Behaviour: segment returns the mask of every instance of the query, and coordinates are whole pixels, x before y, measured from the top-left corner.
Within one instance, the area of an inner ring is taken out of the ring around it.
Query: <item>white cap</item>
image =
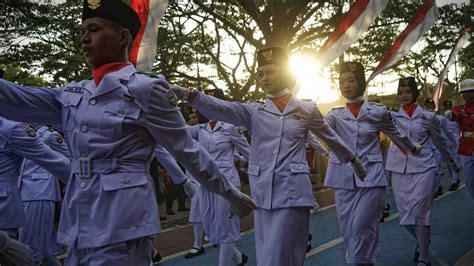
[[[474,91],[474,79],[464,79],[460,84],[460,89],[459,91],[460,93],[470,91]]]

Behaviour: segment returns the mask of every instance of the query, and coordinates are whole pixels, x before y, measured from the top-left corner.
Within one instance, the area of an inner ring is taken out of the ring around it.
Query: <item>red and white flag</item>
[[[131,0],[130,5],[137,13],[140,19],[142,25],[136,37],[130,53],[130,60],[135,66],[138,71],[151,71],[152,69],[157,51],[157,42],[159,23],[163,16],[168,4],[168,0]]]
[[[325,42],[318,52],[319,58],[320,66],[323,67],[332,62],[346,51],[353,43],[357,41],[364,32],[366,32],[369,27],[378,16],[386,7],[390,0],[359,0],[353,4],[348,12],[344,16],[342,20]]]
[[[435,110],[437,111],[438,109],[439,99],[441,98],[442,94],[442,89],[444,81],[445,78],[449,68],[450,67],[459,51],[469,42],[470,35],[469,30],[468,28],[464,28],[461,32],[452,50],[451,51],[447,61],[442,72],[438,80],[437,87],[435,92],[433,96],[433,100],[434,100],[436,106]]]
[[[437,20],[439,14],[438,9],[434,0],[425,0],[422,6],[418,12],[388,51],[368,79],[367,82],[373,79],[377,75],[395,65],[401,58],[407,54],[414,45],[422,36],[426,32],[434,25]]]

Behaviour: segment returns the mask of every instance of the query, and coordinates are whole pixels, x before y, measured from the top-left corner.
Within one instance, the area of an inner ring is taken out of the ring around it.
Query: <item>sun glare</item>
[[[312,101],[324,103],[334,101],[338,99],[338,93],[331,88],[329,78],[326,78],[328,74],[321,71],[317,60],[313,56],[302,54],[292,55],[290,59],[290,68],[295,75],[297,80],[296,84],[293,90],[298,99],[312,100]]]

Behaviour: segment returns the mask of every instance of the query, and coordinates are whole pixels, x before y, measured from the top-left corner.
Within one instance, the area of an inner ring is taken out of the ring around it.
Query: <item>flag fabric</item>
[[[157,42],[159,23],[163,16],[168,4],[168,0],[131,0],[130,5],[137,13],[140,19],[142,25],[134,41],[134,43],[130,53],[130,60],[135,66],[137,70],[148,72],[152,70],[157,50]]]
[[[468,28],[464,28],[459,35],[453,48],[451,51],[447,61],[442,72],[441,72],[440,76],[438,80],[437,87],[433,96],[433,99],[435,103],[436,107],[436,111],[438,110],[439,102],[440,99],[442,95],[442,89],[444,81],[445,78],[449,68],[453,62],[455,57],[456,57],[459,52],[464,46],[466,44],[469,42],[470,35],[469,30]]]
[[[377,75],[395,65],[401,58],[407,54],[414,45],[423,35],[426,32],[434,25],[438,18],[439,12],[435,0],[425,0],[423,4],[417,13],[397,39],[374,70],[367,80],[368,83],[371,80]]]
[[[390,0],[359,0],[353,4],[348,12],[344,16],[340,23],[330,35],[318,52],[320,65],[322,68],[333,61],[345,52],[353,43],[357,41],[364,32],[366,32],[369,27],[378,16],[386,7]]]

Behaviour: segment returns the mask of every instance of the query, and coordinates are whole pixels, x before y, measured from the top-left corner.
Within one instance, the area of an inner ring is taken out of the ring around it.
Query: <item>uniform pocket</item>
[[[71,130],[74,128],[75,124],[75,117],[73,117],[74,111],[73,109],[77,109],[78,106],[81,100],[83,95],[82,93],[63,92],[56,97],[56,98],[62,105],[63,106],[62,111],[62,120],[64,127],[65,130]]]
[[[366,154],[367,161],[370,162],[383,162],[383,159],[381,154],[368,154],[367,156]]]
[[[295,173],[309,173],[309,169],[307,164],[289,164],[290,169],[291,173],[297,174]]]
[[[124,101],[120,103],[112,102],[107,105],[104,110],[104,113],[102,118],[101,131],[107,134],[112,136],[117,137],[121,136],[122,132],[123,124],[125,119],[130,119],[137,120],[139,117],[141,109],[135,104]]]
[[[49,174],[47,173],[33,173],[32,175],[32,179],[39,180],[45,180],[49,179]]]
[[[144,185],[149,182],[147,178],[144,174],[140,173],[115,173],[113,174],[104,174],[100,176],[100,180],[104,191],[112,191],[122,189],[130,188]]]
[[[260,167],[261,166],[253,165],[249,165],[248,168],[247,174],[250,175],[257,176],[259,175]]]
[[[227,168],[233,166],[233,162],[229,161],[215,161],[218,167],[221,168]]]

